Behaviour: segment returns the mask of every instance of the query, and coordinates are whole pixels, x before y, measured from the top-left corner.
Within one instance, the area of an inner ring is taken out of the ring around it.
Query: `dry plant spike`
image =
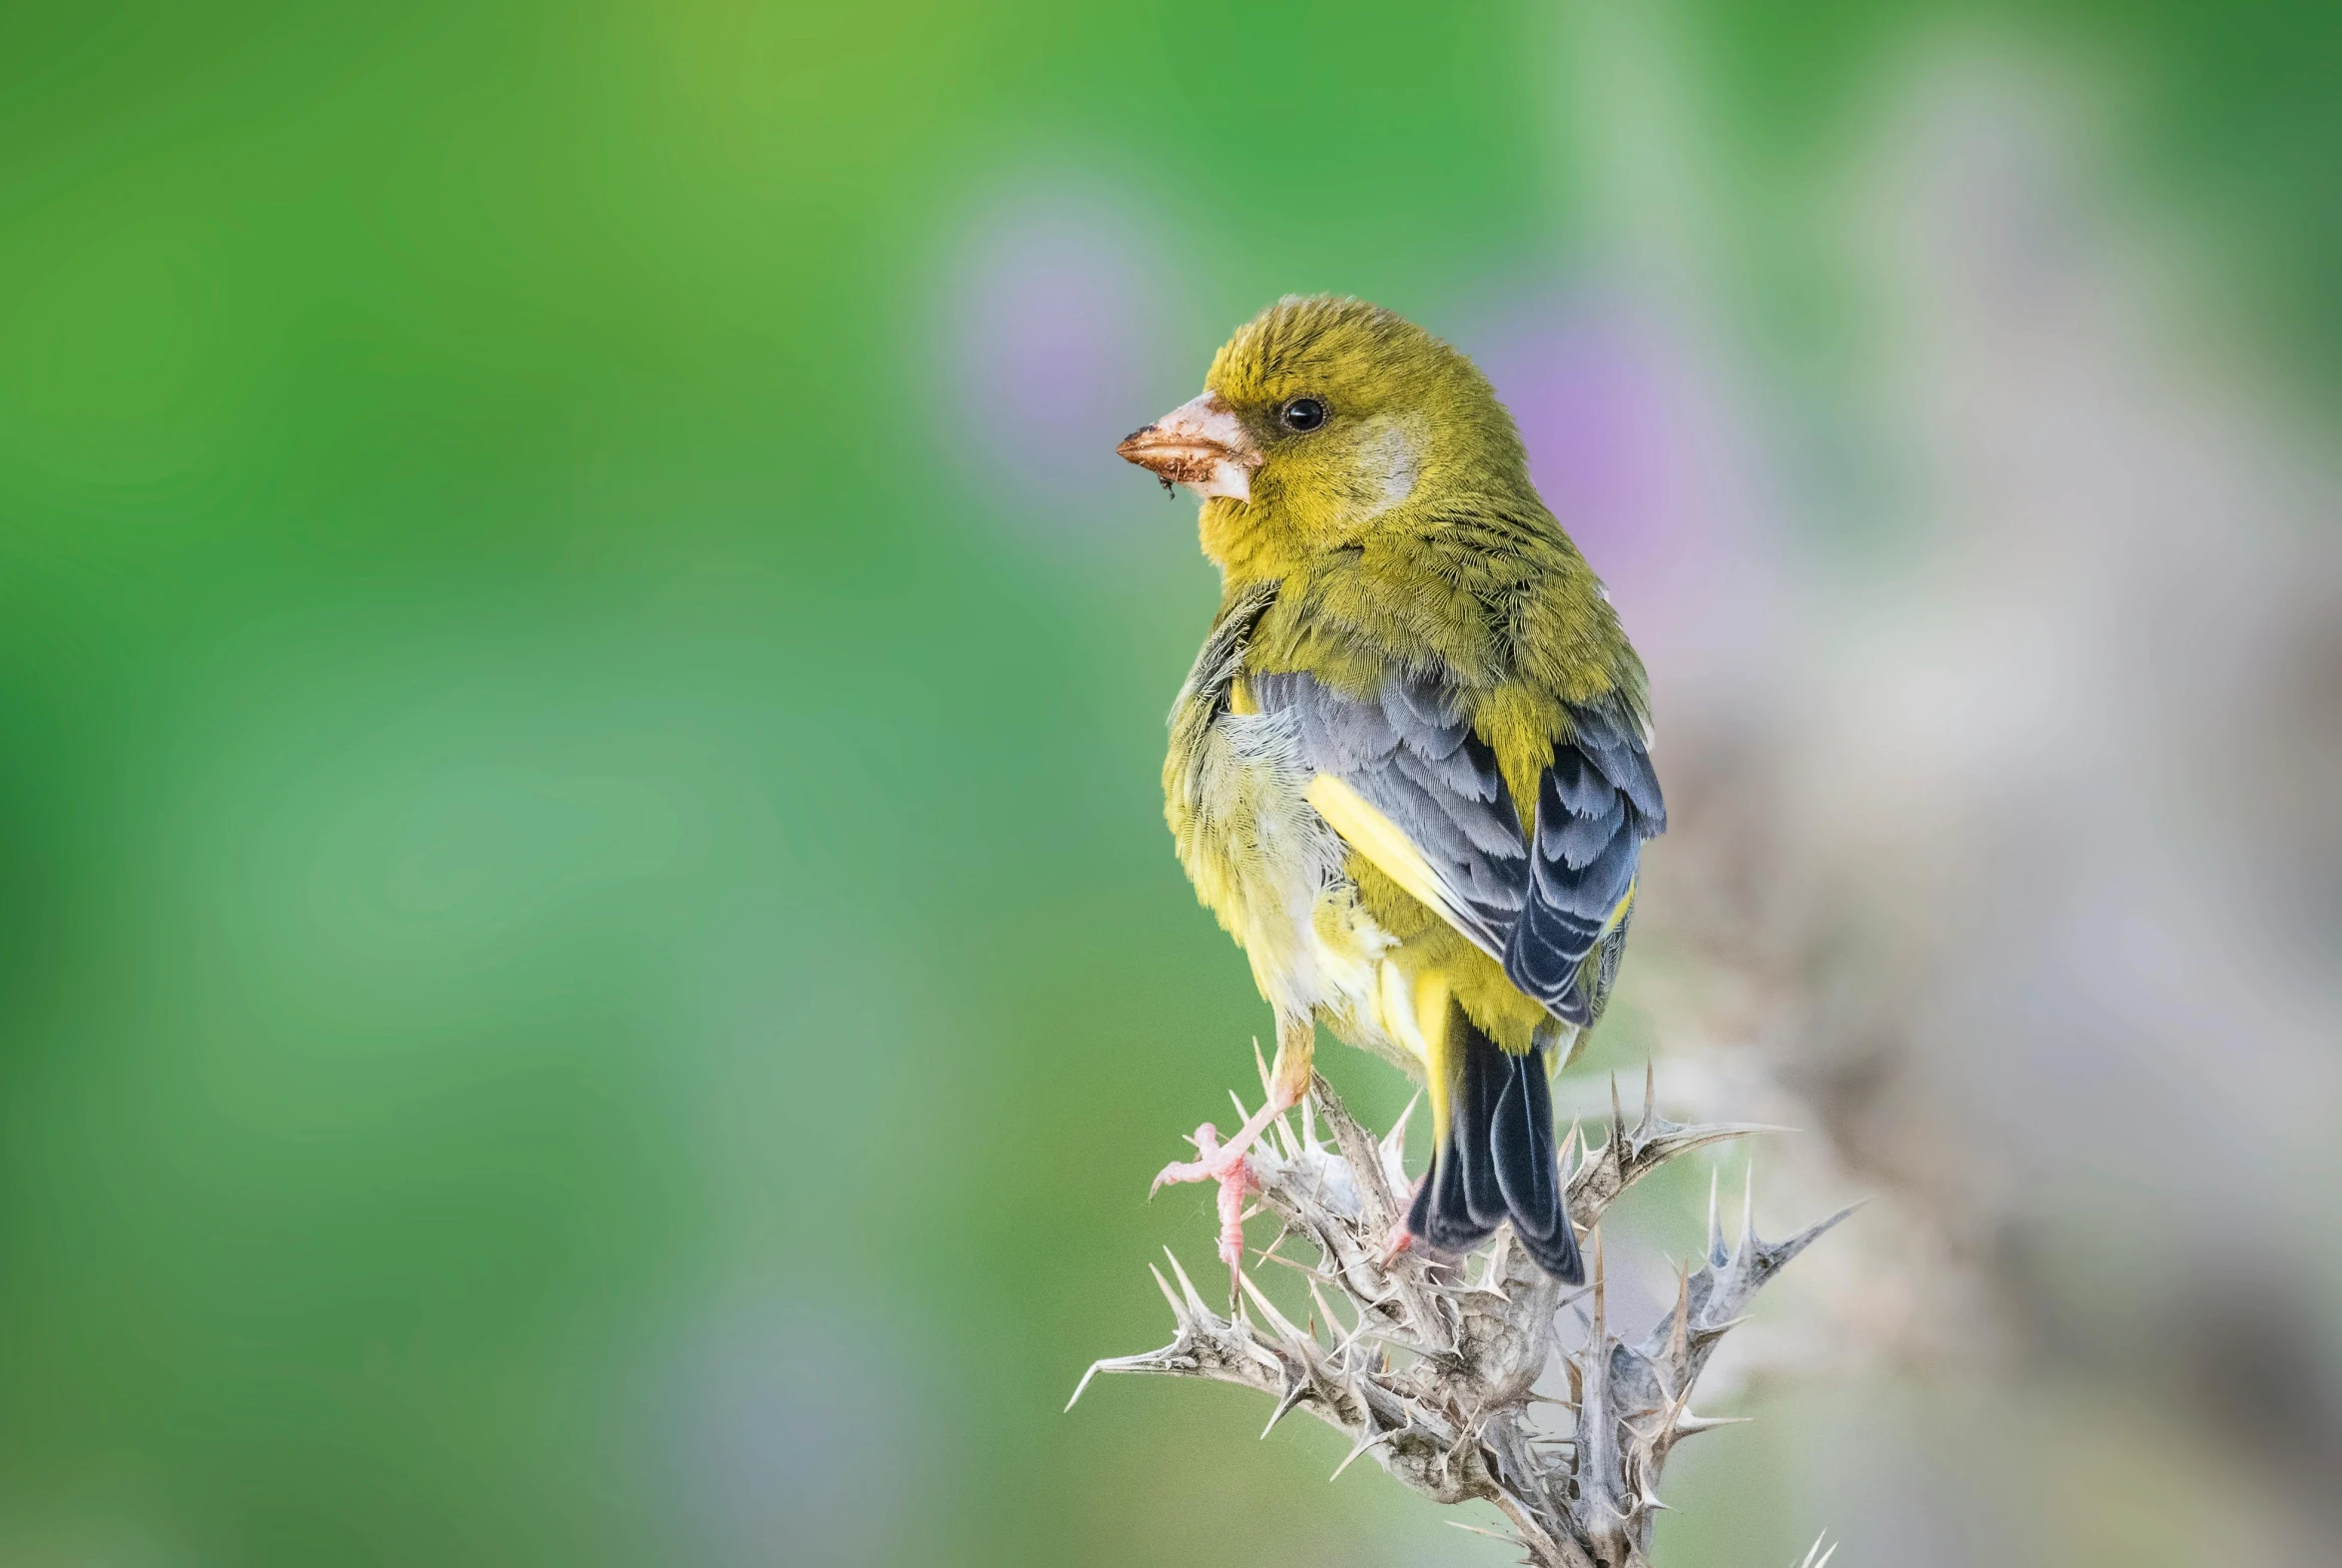
[[[1637,1339],[1613,1329],[1601,1219],[1620,1194],[1669,1160],[1730,1138],[1775,1130],[1754,1124],[1676,1125],[1657,1111],[1654,1075],[1647,1069],[1641,1113],[1630,1127],[1616,1091],[1600,1144],[1574,1126],[1557,1151],[1571,1214],[1591,1257],[1591,1284],[1567,1295],[1504,1230],[1468,1256],[1440,1255],[1417,1243],[1390,1256],[1384,1249],[1412,1190],[1401,1161],[1407,1116],[1379,1140],[1359,1125],[1321,1077],[1301,1106],[1298,1131],[1280,1118],[1250,1157],[1260,1204],[1282,1227],[1264,1260],[1301,1275],[1308,1299],[1302,1326],[1245,1271],[1224,1317],[1207,1305],[1175,1254],[1152,1272],[1174,1318],[1172,1340],[1153,1352],[1098,1360],[1082,1376],[1069,1410],[1100,1372],[1198,1377],[1252,1387],[1271,1400],[1264,1438],[1289,1414],[1303,1411],[1352,1441],[1334,1476],[1367,1454],[1399,1482],[1443,1504],[1486,1501],[1503,1513],[1508,1533],[1461,1526],[1517,1544],[1535,1568],[1646,1568],[1663,1469],[1679,1440],[1733,1422],[1692,1413],[1692,1390],[1718,1343],[1742,1319],[1758,1289],[1852,1208],[1775,1243],[1754,1230],[1752,1176],[1737,1243],[1726,1243],[1712,1177],[1707,1247],[1681,1272],[1671,1309]],[[1589,1330],[1579,1348],[1562,1344],[1561,1308],[1576,1304]],[[1541,1377],[1558,1366],[1566,1380],[1567,1402],[1535,1392]],[[1802,1568],[1824,1568],[1831,1554],[1818,1539]],[[1539,1408],[1559,1405],[1567,1426],[1540,1425]],[[1274,1253],[1312,1248],[1315,1261]]]

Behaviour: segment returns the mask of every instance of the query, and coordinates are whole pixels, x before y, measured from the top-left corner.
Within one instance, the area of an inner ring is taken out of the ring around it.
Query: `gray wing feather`
[[[1615,973],[1626,921],[1621,906],[1636,882],[1641,844],[1666,826],[1662,796],[1639,731],[1613,708],[1588,706],[1571,708],[1572,733],[1556,747],[1553,761],[1540,780],[1530,896],[1510,932],[1505,962],[1508,977],[1565,1022],[1588,1026],[1599,1016]]]
[[[1571,708],[1572,728],[1540,780],[1534,846],[1524,842],[1520,821],[1490,749],[1474,735],[1462,705],[1436,681],[1395,676],[1370,700],[1348,697],[1303,672],[1254,675],[1251,687],[1262,712],[1291,714],[1303,758],[1315,770],[1338,776],[1393,823],[1426,858],[1449,907],[1440,912],[1468,938],[1503,963],[1509,978],[1564,1023],[1588,1024],[1600,1013],[1624,928],[1611,922],[1638,873],[1640,843],[1665,828],[1663,799],[1638,727],[1607,705]]]
[[[1444,913],[1467,937],[1501,960],[1509,931],[1527,893],[1530,853],[1490,750],[1475,738],[1461,710],[1434,683],[1394,677],[1375,700],[1351,699],[1303,672],[1253,676],[1252,691],[1262,711],[1292,714],[1303,757],[1311,767],[1340,778],[1393,823],[1421,851],[1450,902]]]

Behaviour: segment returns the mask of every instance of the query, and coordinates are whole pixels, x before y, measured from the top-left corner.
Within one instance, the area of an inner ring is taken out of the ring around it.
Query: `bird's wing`
[[[1571,707],[1572,730],[1540,777],[1528,893],[1502,956],[1508,978],[1565,1022],[1590,1026],[1608,991],[1636,889],[1641,844],[1665,827],[1664,801],[1640,731],[1614,707]]]
[[[1598,1008],[1602,963],[1588,964],[1599,946],[1622,927],[1631,901],[1641,842],[1665,825],[1660,793],[1638,732],[1599,709],[1572,709],[1573,734],[1559,744],[1539,783],[1534,841],[1526,837],[1492,750],[1474,734],[1464,707],[1435,682],[1395,675],[1371,698],[1349,697],[1304,672],[1253,675],[1249,689],[1261,712],[1289,716],[1302,761],[1313,771],[1307,798],[1347,844],[1501,964],[1515,984],[1565,1022],[1587,1023]]]

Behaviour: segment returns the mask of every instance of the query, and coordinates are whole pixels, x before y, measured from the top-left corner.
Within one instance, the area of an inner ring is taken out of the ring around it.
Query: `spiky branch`
[[[1168,1248],[1171,1276],[1153,1270],[1174,1317],[1175,1337],[1154,1352],[1096,1361],[1075,1391],[1075,1401],[1099,1372],[1204,1377],[1254,1388],[1274,1401],[1263,1436],[1297,1409],[1349,1436],[1352,1445],[1334,1475],[1365,1454],[1406,1485],[1444,1504],[1483,1499],[1504,1513],[1512,1539],[1538,1568],[1645,1568],[1663,1466],[1683,1437],[1727,1423],[1691,1412],[1691,1389],[1717,1345],[1764,1283],[1851,1208],[1777,1243],[1757,1237],[1745,1202],[1739,1242],[1727,1245],[1712,1192],[1707,1250],[1680,1278],[1674,1310],[1635,1342],[1611,1332],[1599,1221],[1616,1197],[1662,1164],[1695,1149],[1763,1129],[1750,1124],[1677,1125],[1657,1113],[1649,1077],[1641,1117],[1629,1128],[1615,1092],[1604,1142],[1591,1148],[1574,1126],[1560,1151],[1572,1220],[1589,1238],[1594,1278],[1569,1297],[1502,1229],[1490,1243],[1463,1257],[1385,1250],[1411,1187],[1400,1162],[1406,1118],[1379,1142],[1358,1125],[1320,1076],[1302,1107],[1299,1134],[1280,1121],[1249,1162],[1262,1204],[1285,1228],[1253,1265],[1271,1260],[1302,1275],[1314,1310],[1298,1325],[1243,1271],[1227,1316],[1214,1311]],[[1588,1326],[1584,1345],[1564,1350],[1558,1340],[1559,1310],[1576,1303]],[[1566,1429],[1550,1429],[1532,1417],[1538,1403],[1570,1411]],[[1539,1396],[1538,1380],[1559,1359],[1568,1391]],[[1313,1262],[1282,1255],[1295,1237],[1316,1250]]]

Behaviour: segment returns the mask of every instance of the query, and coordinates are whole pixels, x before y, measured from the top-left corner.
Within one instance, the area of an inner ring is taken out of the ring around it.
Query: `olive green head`
[[[1380,525],[1412,524],[1480,496],[1534,502],[1518,432],[1484,376],[1461,353],[1395,314],[1353,298],[1286,297],[1240,328],[1212,359],[1202,395],[1125,440],[1123,455],[1206,497],[1201,526],[1205,550],[1224,565],[1338,548]]]

